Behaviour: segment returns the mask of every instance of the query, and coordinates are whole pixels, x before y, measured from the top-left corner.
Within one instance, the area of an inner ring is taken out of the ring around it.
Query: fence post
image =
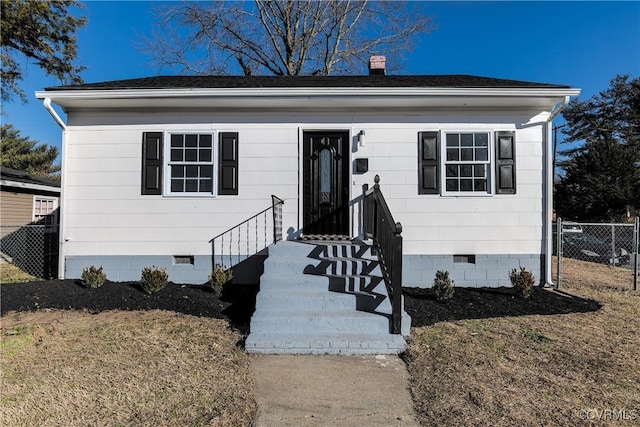
[[[562,218],[558,217],[556,222],[557,250],[557,272],[556,289],[560,289],[562,276],[561,271],[562,266],[563,246],[563,233]]]
[[[402,328],[401,324],[402,314],[402,260],[402,225],[398,221],[395,225],[392,261],[393,265],[391,270],[393,275],[392,280],[393,297],[392,304],[392,334],[402,334]]]
[[[274,195],[271,195],[272,203],[273,225],[273,243],[275,244],[282,239],[282,205],[285,202]]]
[[[379,217],[378,208],[378,203],[374,203],[373,206],[374,207],[373,212],[373,228],[372,232],[374,236],[378,236],[378,221]],[[380,179],[379,175],[375,175],[374,180],[374,193],[373,195],[377,202],[380,191],[380,184],[379,186]]]
[[[611,260],[610,264],[614,266],[616,265],[616,255],[615,228],[615,224],[611,224]]]
[[[633,249],[634,257],[634,267],[633,290],[638,292],[638,279],[639,261],[640,255],[638,254],[640,247],[640,217],[636,216],[634,223],[634,245]]]

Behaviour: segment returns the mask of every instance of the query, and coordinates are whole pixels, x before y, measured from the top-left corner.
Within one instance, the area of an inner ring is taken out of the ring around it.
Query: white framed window
[[[444,143],[441,148],[442,152],[442,190],[442,195],[485,195],[492,194],[492,162],[493,154],[491,136],[491,132],[487,131],[469,132],[444,132]]]
[[[168,159],[165,176],[166,187],[166,194],[173,195],[198,196],[210,196],[214,194],[215,184],[215,134],[211,133],[181,132],[169,132],[167,136],[166,158]]]
[[[517,172],[516,165],[516,130],[454,131],[430,130],[418,132],[418,189],[419,195],[464,196],[515,195],[517,190],[516,183]]]
[[[239,195],[239,132],[233,131],[216,132],[209,129],[199,131],[151,131],[142,133],[142,144],[140,194],[146,196],[164,196],[205,197],[235,195]]]
[[[54,225],[56,222],[56,218],[55,214],[58,207],[58,199],[53,197],[34,195],[33,200],[33,221],[47,225]]]

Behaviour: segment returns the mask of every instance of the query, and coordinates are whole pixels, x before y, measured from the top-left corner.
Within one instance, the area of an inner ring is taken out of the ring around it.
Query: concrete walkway
[[[351,427],[390,426],[417,426],[408,385],[408,374],[403,361],[392,355],[343,356],[327,355],[318,356],[308,355],[252,355],[251,363],[256,383],[255,389],[258,408],[255,426],[264,427],[299,426],[347,426]]]

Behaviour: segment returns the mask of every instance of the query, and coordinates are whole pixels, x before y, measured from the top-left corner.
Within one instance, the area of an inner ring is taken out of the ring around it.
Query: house
[[[0,209],[0,216],[3,226],[21,226],[34,223],[57,224],[56,216],[59,205],[60,191],[60,186],[55,182],[24,172],[0,166],[0,196],[1,200]]]
[[[60,186],[55,182],[24,172],[0,166],[0,255],[3,261],[9,261],[31,275],[43,278],[49,278],[58,276],[58,214],[60,203]]]
[[[235,226],[276,203],[280,212],[283,239],[358,239],[363,237],[361,201],[364,183],[373,186],[376,174],[391,214],[403,227],[403,286],[430,287],[437,270],[448,270],[457,286],[508,286],[510,269],[525,266],[544,284],[551,281],[552,150],[551,141],[552,120],[579,90],[570,86],[464,75],[386,75],[378,70],[366,76],[163,76],[45,88],[35,94],[64,129],[63,138],[60,270],[66,278],[78,278],[85,266],[102,265],[111,280],[138,280],[143,266],[163,266],[175,283],[204,283],[216,262],[230,266],[214,245],[250,256],[261,237]],[[59,105],[67,114],[67,123],[62,121],[51,104]],[[226,242],[211,240],[230,230]]]

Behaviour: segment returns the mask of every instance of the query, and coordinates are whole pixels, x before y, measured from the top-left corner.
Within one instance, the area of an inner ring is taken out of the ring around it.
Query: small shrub
[[[106,275],[103,271],[103,267],[101,266],[97,268],[95,266],[91,266],[83,269],[81,277],[84,285],[90,288],[97,288],[101,287],[104,283],[106,279]]]
[[[511,271],[510,276],[510,280],[517,293],[523,297],[527,298],[531,296],[535,282],[535,278],[533,274],[525,269],[524,267],[521,267],[519,273],[515,268]]]
[[[449,277],[449,271],[437,271],[433,284],[432,288],[437,300],[444,300],[452,298],[454,294],[454,282]]]
[[[168,281],[168,276],[165,269],[153,266],[151,267],[147,267],[142,270],[140,284],[143,290],[149,294],[156,292],[162,289],[167,285]]]
[[[209,280],[212,288],[216,294],[220,294],[222,291],[223,285],[233,278],[233,271],[231,268],[227,269],[222,265],[216,264],[215,268],[209,276]]]

